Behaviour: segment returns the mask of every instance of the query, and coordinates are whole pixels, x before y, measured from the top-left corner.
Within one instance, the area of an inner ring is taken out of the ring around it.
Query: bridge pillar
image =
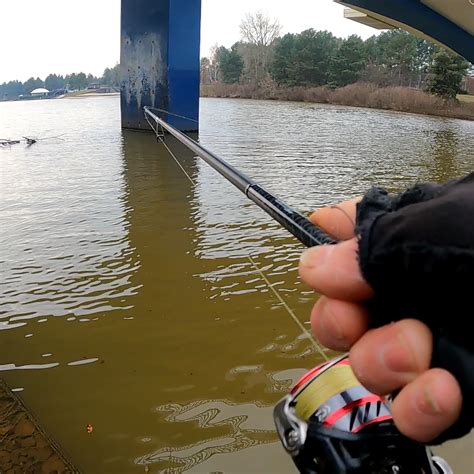
[[[201,0],[121,0],[121,102],[122,128],[149,129],[143,113],[144,106],[156,107],[184,117],[193,118],[195,122],[172,116],[164,117],[173,125],[183,131],[197,131],[199,114],[200,44]]]

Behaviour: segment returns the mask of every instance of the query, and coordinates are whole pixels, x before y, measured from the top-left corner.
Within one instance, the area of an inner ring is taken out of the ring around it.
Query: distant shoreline
[[[100,93],[94,92],[90,90],[84,90],[63,95],[52,97],[34,97],[18,98],[10,100],[0,100],[0,103],[15,102],[26,102],[37,101],[69,99],[77,99],[95,97],[105,97],[120,96],[120,92],[108,92]]]
[[[459,96],[461,100],[459,103],[449,103],[422,91],[406,87],[378,87],[372,84],[364,83],[358,83],[334,90],[327,87],[277,87],[273,85],[266,87],[258,87],[250,85],[216,83],[201,86],[201,97],[216,98],[236,98],[262,100],[273,100],[315,103],[361,107],[443,117],[470,120],[474,120],[474,96]]]
[[[120,96],[120,92],[101,93],[97,93],[89,91],[84,92],[80,91],[83,93],[72,93],[58,97],[58,99],[63,99],[72,98],[77,99],[95,97]]]
[[[474,95],[459,95],[459,103],[449,103],[422,91],[405,87],[380,87],[365,83],[357,83],[338,89],[333,90],[326,87],[292,87],[286,88],[273,86],[268,88],[249,85],[216,83],[209,85],[201,85],[201,98],[227,98],[289,101],[358,107],[418,114],[474,121]],[[120,92],[99,93],[89,90],[85,90],[56,97],[6,101],[0,102],[25,102],[33,100],[80,99],[95,97],[120,97]]]

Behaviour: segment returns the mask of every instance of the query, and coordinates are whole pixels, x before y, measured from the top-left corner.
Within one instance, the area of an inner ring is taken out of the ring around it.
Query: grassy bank
[[[462,102],[469,103],[474,103],[474,95],[458,95],[458,99]]]
[[[120,95],[120,92],[99,93],[93,90],[82,90],[75,92],[69,93],[63,96],[60,97],[63,98],[83,98],[94,97],[111,96],[115,96]]]
[[[216,83],[211,85],[201,85],[201,97],[230,98],[238,98],[272,100],[295,101],[364,107],[447,117],[474,120],[474,103],[467,100],[456,103],[448,103],[436,97],[421,91],[409,88],[399,87],[388,87],[382,88],[366,83],[360,83],[349,85],[343,88],[333,90],[327,87],[293,87],[289,88],[277,87],[272,84],[257,87],[250,85]]]

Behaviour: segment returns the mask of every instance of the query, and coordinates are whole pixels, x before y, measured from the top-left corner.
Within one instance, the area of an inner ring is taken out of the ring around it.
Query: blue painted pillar
[[[143,114],[143,106],[150,106],[166,110],[173,113],[194,119],[196,122],[169,116],[164,116],[171,124],[184,131],[197,131],[199,114],[200,44],[201,0],[122,0],[121,21],[121,100],[122,128],[149,129]]]

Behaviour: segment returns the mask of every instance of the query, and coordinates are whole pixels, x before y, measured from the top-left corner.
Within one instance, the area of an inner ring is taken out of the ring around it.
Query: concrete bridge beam
[[[368,19],[360,21],[370,25],[370,20],[381,23],[381,29],[384,23],[388,27],[402,28],[411,32],[420,34],[451,49],[464,57],[469,61],[474,62],[474,0],[353,0],[335,0],[336,2],[366,14]],[[358,21],[362,20],[355,15],[351,19]]]

